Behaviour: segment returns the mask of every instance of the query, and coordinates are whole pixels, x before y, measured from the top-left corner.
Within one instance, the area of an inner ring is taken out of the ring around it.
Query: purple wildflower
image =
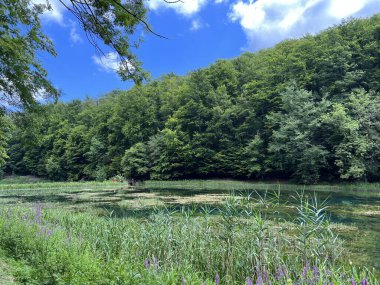
[[[150,262],[147,258],[145,261],[145,267],[146,269],[149,268],[150,264]]]
[[[357,284],[354,278],[352,278],[351,283],[352,285],[356,285]]]
[[[313,266],[313,271],[314,279],[317,280],[319,279],[319,270],[317,266]]]
[[[286,276],[286,271],[284,267],[282,266],[281,265],[278,269],[277,274],[277,279],[279,280]]]
[[[256,285],[263,285],[263,282],[261,274],[259,274],[257,278]]]
[[[51,237],[53,233],[53,230],[48,228],[46,230],[46,235],[49,237]]]
[[[253,283],[251,279],[251,278],[248,277],[247,280],[247,285],[253,285]]]
[[[219,285],[220,279],[219,275],[217,274],[219,273],[216,273],[215,280],[215,284],[218,285]]]
[[[306,262],[302,272],[302,278],[306,278],[307,275],[310,268],[309,262],[307,258],[306,261]]]
[[[267,270],[264,270],[263,273],[263,277],[264,281],[267,281],[268,279],[268,274]]]
[[[368,283],[367,279],[363,278],[361,282],[361,285],[368,285]]]
[[[36,206],[35,210],[36,210],[35,218],[35,222],[39,225],[41,225],[42,217],[42,206],[39,202]]]
[[[308,270],[309,269],[308,266],[305,266],[303,269],[302,273],[302,277],[305,278],[307,276]]]

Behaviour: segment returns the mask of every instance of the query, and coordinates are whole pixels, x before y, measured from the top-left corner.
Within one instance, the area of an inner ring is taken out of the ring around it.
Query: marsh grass
[[[251,191],[255,190],[260,191],[284,191],[297,192],[304,191],[312,193],[315,192],[336,192],[359,195],[369,195],[380,196],[380,183],[350,183],[328,184],[304,185],[280,182],[273,181],[263,182],[253,182],[229,180],[189,180],[167,181],[154,181],[150,180],[145,182],[144,187],[148,189],[165,190],[177,189],[198,190],[216,190],[239,191]]]
[[[23,192],[28,193],[32,191],[38,191],[42,190],[46,191],[59,192],[62,190],[66,191],[76,191],[82,189],[92,190],[107,189],[114,189],[122,187],[128,187],[128,183],[124,182],[117,182],[108,181],[104,182],[49,182],[23,183],[19,184],[15,183],[7,184],[0,184],[0,193],[12,191],[18,191],[19,194]]]
[[[26,284],[216,284],[216,274],[220,284],[248,284],[248,280],[253,280],[258,284],[323,284],[327,282],[337,284],[348,284],[352,278],[359,282],[367,278],[371,284],[378,284],[371,273],[364,269],[358,269],[348,266],[342,259],[342,247],[339,239],[332,230],[323,208],[318,206],[318,200],[299,200],[298,217],[293,223],[272,215],[268,220],[268,213],[274,213],[279,205],[278,192],[271,195],[253,194],[245,197],[230,195],[221,206],[205,206],[200,209],[192,206],[184,206],[180,208],[165,207],[157,208],[148,216],[142,219],[127,218],[121,219],[115,217],[111,210],[107,216],[97,217],[88,213],[75,213],[61,208],[45,209],[42,204],[35,204],[32,208],[19,206],[4,208],[0,211],[0,245],[8,256],[25,263],[28,269],[15,272],[19,282]]]

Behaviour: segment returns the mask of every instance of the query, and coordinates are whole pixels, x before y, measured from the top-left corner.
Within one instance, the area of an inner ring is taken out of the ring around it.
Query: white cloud
[[[33,5],[34,4],[50,4],[51,9],[44,12],[42,16],[42,18],[48,21],[51,21],[56,22],[62,24],[63,22],[63,16],[65,11],[65,7],[58,1],[60,0],[32,0]]]
[[[41,5],[41,4],[46,5],[50,4],[50,9],[45,11],[41,16],[41,19],[45,22],[51,22],[59,24],[62,27],[69,29],[69,34],[70,40],[73,44],[77,44],[83,42],[82,38],[78,32],[77,23],[70,19],[64,18],[66,9],[62,3],[58,0],[32,0],[32,4]],[[70,5],[69,0],[62,0],[66,5]]]
[[[92,57],[95,63],[103,70],[107,72],[115,72],[119,69],[120,63],[118,56],[116,52],[109,52],[104,55],[100,56],[95,56],[95,55]]]
[[[77,30],[77,23],[71,20],[69,20],[70,32],[70,39],[73,44],[75,44],[83,42],[83,40],[82,38],[79,34]]]
[[[99,57],[99,56],[94,55],[92,58],[95,64],[99,66],[101,70],[102,70],[108,73],[113,73],[118,72],[120,68],[122,72],[131,73],[133,73],[135,70],[134,66],[127,60],[122,61],[116,52],[109,52]]]
[[[196,19],[192,20],[190,29],[191,31],[195,31],[200,29],[202,28],[202,24],[200,20],[199,19]]]
[[[294,26],[297,22],[301,20],[304,12],[323,0],[261,0],[245,2],[240,0],[232,6],[232,10],[229,16],[232,21],[239,21],[243,28],[247,30],[258,31],[267,31],[280,29],[284,31],[288,30]]]
[[[185,16],[192,16],[198,13],[203,6],[207,3],[207,0],[182,0],[175,3],[168,3],[163,0],[149,0],[147,3],[149,9],[153,10],[166,9],[171,9],[175,10],[176,13],[181,14]]]
[[[367,0],[333,0],[335,1],[330,1],[329,9],[328,11],[331,16],[338,18],[344,18],[356,13],[357,12],[361,10],[369,3],[375,1]]]
[[[231,5],[231,9],[228,16],[231,21],[239,23],[245,32],[248,39],[248,49],[253,50],[257,50],[261,48],[268,47],[286,38],[299,37],[306,33],[315,33],[327,27],[340,22],[342,18],[359,15],[360,16],[367,16],[380,11],[380,0],[250,0],[248,1],[240,0]]]

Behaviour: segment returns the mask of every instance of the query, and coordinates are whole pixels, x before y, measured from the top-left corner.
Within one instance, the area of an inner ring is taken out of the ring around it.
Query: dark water
[[[310,198],[316,196],[320,202],[326,201],[327,209],[326,211],[329,215],[330,221],[336,224],[337,231],[340,237],[345,241],[345,245],[349,252],[352,262],[357,265],[373,268],[380,274],[380,195],[372,193],[367,196],[341,192],[328,193],[324,192],[307,192]],[[163,190],[161,189],[143,189],[142,192],[151,193],[161,198],[165,201],[170,201],[170,197],[191,198],[195,198],[194,202],[198,196],[227,194],[231,191],[217,190],[200,190],[178,189]],[[280,204],[285,204],[289,206],[296,205],[298,202],[294,199],[295,193],[288,191],[282,191],[280,194]],[[295,211],[290,207],[280,207],[280,212],[288,219],[294,219]],[[237,191],[233,194],[247,196],[255,190],[246,190],[244,191]],[[264,196],[266,192],[260,191],[255,192],[252,196],[259,195]],[[175,199],[172,205],[176,205]],[[200,204],[208,204],[206,202]]]

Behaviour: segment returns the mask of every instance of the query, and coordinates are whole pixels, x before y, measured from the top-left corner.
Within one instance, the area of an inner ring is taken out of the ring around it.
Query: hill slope
[[[120,173],[134,178],[173,179],[191,177],[292,178],[305,183],[312,183],[322,180],[380,180],[380,152],[380,14],[368,19],[352,19],[314,36],[309,35],[297,40],[287,40],[271,48],[255,53],[246,53],[233,60],[220,60],[208,68],[195,71],[184,77],[169,75],[142,87],[135,87],[128,91],[116,91],[96,101],[90,100],[42,106],[35,113],[29,112],[13,116],[14,127],[8,153],[10,157],[5,171],[44,176],[58,180],[98,179],[102,180]]]

